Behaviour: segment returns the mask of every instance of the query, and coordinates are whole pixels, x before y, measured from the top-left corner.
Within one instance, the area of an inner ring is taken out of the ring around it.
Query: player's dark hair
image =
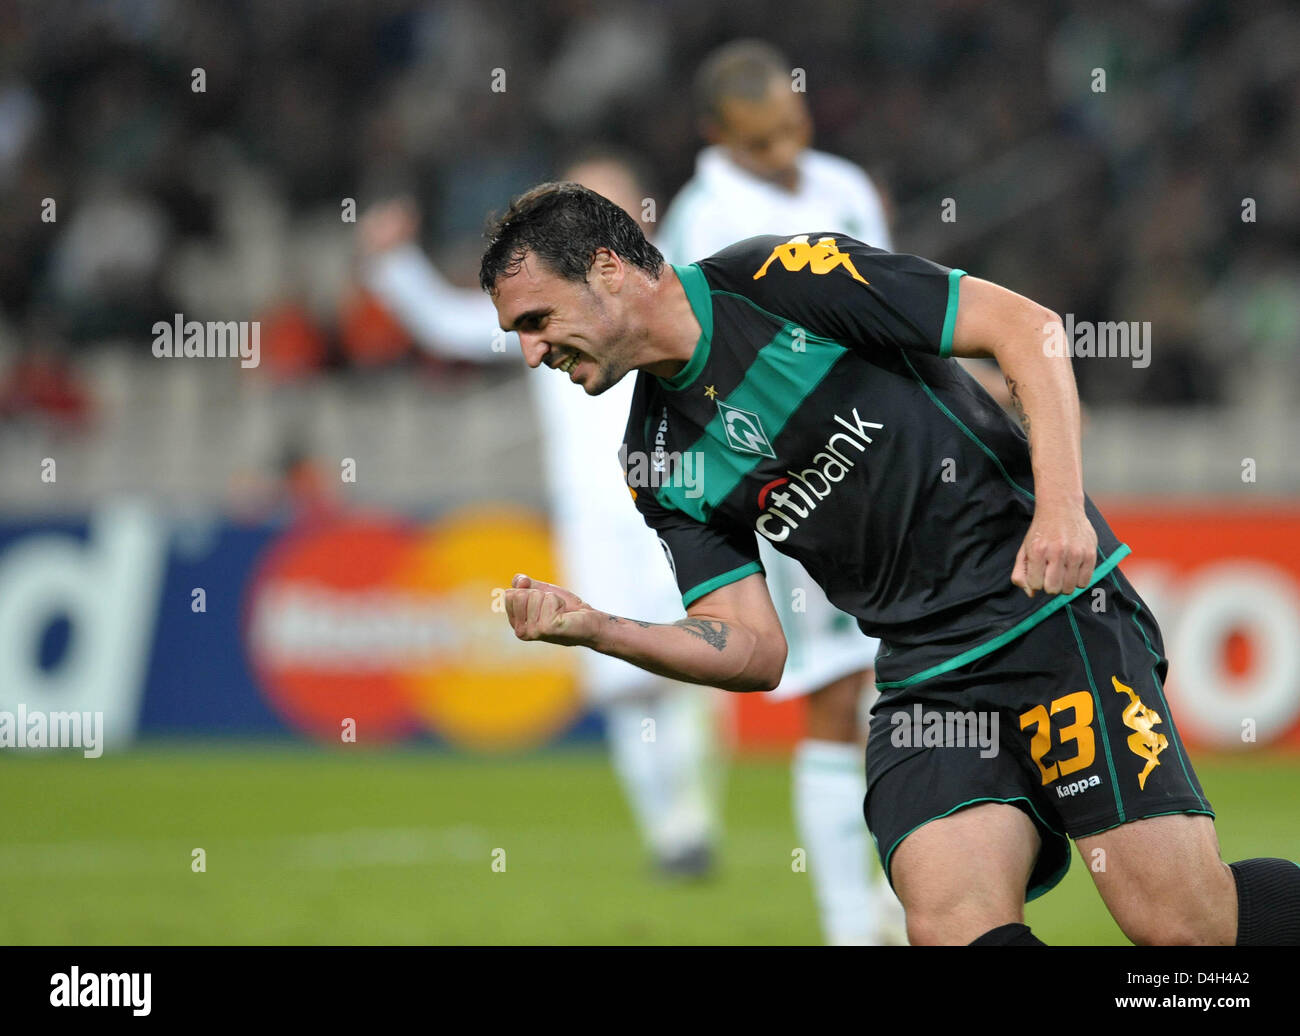
[[[598,248],[606,248],[627,262],[657,279],[665,262],[659,250],[649,242],[634,219],[610,200],[574,182],[553,182],[539,185],[512,200],[504,214],[491,220],[485,235],[489,241],[481,261],[479,282],[484,291],[492,292],[499,278],[516,274],[526,254],[532,253],[554,273],[568,280],[585,281]]]
[[[694,99],[699,117],[710,120],[720,120],[723,101],[729,99],[759,101],[767,97],[772,81],[777,78],[787,79],[791,68],[784,55],[772,45],[758,39],[742,39],[727,44],[710,53],[701,64],[694,81]]]

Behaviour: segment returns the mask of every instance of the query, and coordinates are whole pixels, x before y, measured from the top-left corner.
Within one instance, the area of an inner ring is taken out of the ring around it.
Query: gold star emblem
[[[705,392],[707,398],[711,400],[715,399],[717,395],[716,388],[711,385],[706,387]]]

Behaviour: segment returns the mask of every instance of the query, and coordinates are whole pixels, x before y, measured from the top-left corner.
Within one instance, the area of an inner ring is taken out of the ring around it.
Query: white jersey
[[[543,367],[526,373],[537,414],[552,520],[564,585],[601,610],[657,622],[673,622],[686,614],[656,535],[645,525],[630,498],[618,458],[636,381],[631,375],[598,396],[590,397],[564,374]],[[502,340],[495,307],[486,295],[449,284],[416,245],[405,245],[368,261],[362,269],[367,285],[425,347],[441,355],[483,362],[495,360],[522,362],[517,335],[509,334],[503,351],[492,350]],[[598,702],[647,691],[662,683],[663,679],[616,658],[592,651],[582,651],[583,681],[588,696]]]
[[[697,158],[695,174],[672,201],[662,223],[659,245],[669,263],[684,265],[713,254],[735,242],[759,234],[797,234],[817,229],[838,230],[870,245],[893,250],[881,198],[867,174],[845,159],[807,148],[799,158],[796,190],[791,191],[753,176],[734,163],[720,146],[704,148]],[[863,636],[852,619],[834,608],[800,564],[781,554],[760,537],[759,546],[772,597],[786,634],[789,650],[782,685],[768,697],[778,699],[806,694],[858,669],[872,667],[879,641]]]
[[[799,177],[794,192],[751,175],[731,161],[720,147],[708,147],[698,155],[695,174],[671,202],[656,242],[670,263],[681,265],[712,255],[736,241],[760,234],[797,234],[813,229],[835,229],[873,246],[889,250],[892,246],[881,198],[866,173],[848,160],[807,148],[798,160]]]

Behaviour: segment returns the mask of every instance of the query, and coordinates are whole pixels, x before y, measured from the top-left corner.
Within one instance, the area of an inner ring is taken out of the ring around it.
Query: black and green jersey
[[[1078,594],[1027,597],[1009,578],[1032,516],[1034,483],[1025,434],[950,355],[962,273],[914,256],[887,253],[830,231],[789,238],[754,237],[677,271],[702,332],[690,362],[672,379],[639,373],[621,457],[637,507],[663,543],[686,606],[713,590],[759,571],[757,535],[802,563],[836,606],[857,618],[863,631],[882,640],[876,674],[883,689],[913,684],[991,651],[1031,628]],[[1100,541],[1095,583],[1127,554],[1089,499],[1085,507]]]

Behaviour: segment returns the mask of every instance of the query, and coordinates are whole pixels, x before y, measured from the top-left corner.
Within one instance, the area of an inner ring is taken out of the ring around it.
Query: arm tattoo
[[[687,618],[670,625],[682,628],[693,636],[703,640],[720,652],[725,649],[730,630],[729,626],[722,621],[693,618]],[[619,623],[630,622],[644,629],[654,627],[665,627],[669,624],[652,623],[635,619],[631,619],[610,614],[608,618],[610,622]]]
[[[654,624],[649,622],[617,616],[610,614],[608,617],[610,622],[629,622],[633,623],[641,628],[650,628]]]
[[[1017,382],[1009,376],[1005,376],[1009,391],[1012,404],[1019,418],[1027,438],[1030,434],[1030,419],[1025,410],[1017,389]]]
[[[727,624],[721,621],[692,618],[680,620],[675,624],[694,636],[700,638],[720,652],[725,649],[730,630]]]

